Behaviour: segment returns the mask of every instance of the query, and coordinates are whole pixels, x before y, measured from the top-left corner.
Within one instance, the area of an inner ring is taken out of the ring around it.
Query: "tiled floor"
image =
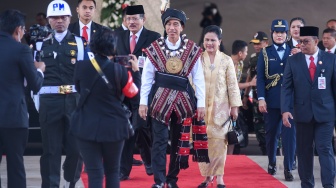
[[[40,157],[38,156],[25,156],[24,159],[26,171],[27,184],[27,188],[39,188],[41,187],[41,183],[40,168],[39,161]],[[0,167],[1,183],[2,184],[1,188],[7,188],[6,162],[6,158],[4,156]],[[76,185],[76,188],[84,188],[82,181],[78,181]],[[65,182],[63,178],[61,178],[61,180],[60,187],[63,188]],[[62,160],[64,160],[64,157],[62,157]]]

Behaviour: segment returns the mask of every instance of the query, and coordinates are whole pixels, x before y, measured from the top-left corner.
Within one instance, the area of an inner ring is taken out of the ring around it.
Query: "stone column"
[[[153,1],[154,0],[135,0],[135,4],[143,5],[143,6],[145,10],[145,18],[146,16],[145,26],[147,29],[155,31],[163,35],[164,28],[163,27],[161,19],[161,10],[160,12],[161,1],[157,0]]]
[[[103,0],[96,0],[96,9],[95,14],[93,20],[93,21],[97,23],[101,23],[100,20],[100,16],[102,8],[102,4]]]

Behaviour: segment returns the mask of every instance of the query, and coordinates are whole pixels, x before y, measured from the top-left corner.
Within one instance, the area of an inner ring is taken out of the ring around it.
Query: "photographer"
[[[90,48],[95,54],[95,60],[104,76],[99,76],[97,71],[89,60],[81,62],[76,65],[74,78],[76,89],[81,95],[79,102],[79,107],[76,111],[77,119],[77,123],[72,123],[70,132],[78,138],[79,148],[84,160],[89,179],[89,187],[103,187],[103,179],[105,174],[105,180],[106,188],[119,188],[119,171],[121,154],[125,139],[129,138],[129,121],[121,104],[122,102],[120,95],[124,95],[130,98],[136,95],[138,90],[133,82],[130,72],[127,73],[127,69],[117,63],[113,63],[108,59],[115,54],[115,38],[112,31],[108,28],[104,27],[95,33],[90,43]],[[137,59],[134,55],[131,55],[130,63],[131,62],[133,71],[137,74],[139,74]],[[105,80],[108,80],[109,85]]]
[[[23,161],[23,155],[26,145],[28,137],[28,119],[24,89],[24,81],[35,93],[41,88],[43,80],[43,72],[45,69],[45,64],[42,62],[35,62],[34,64],[32,53],[28,46],[20,43],[25,31],[25,15],[16,10],[8,10],[1,13],[0,18],[0,67],[0,87],[2,88],[0,91],[0,96],[1,100],[0,105],[1,110],[0,115],[0,163],[1,161],[2,154],[5,154],[7,159],[7,179],[8,185],[5,187],[14,188],[27,188],[25,169]]]
[[[207,26],[213,25],[220,26],[222,22],[222,18],[220,14],[216,4],[206,2],[208,3],[205,3],[204,9],[202,13],[203,18],[200,23],[200,27],[202,27],[203,28],[200,41],[199,44],[199,46],[203,46],[204,30]],[[224,46],[222,42],[220,44],[220,49],[218,49],[222,52],[224,52]],[[205,50],[204,48],[203,50]]]

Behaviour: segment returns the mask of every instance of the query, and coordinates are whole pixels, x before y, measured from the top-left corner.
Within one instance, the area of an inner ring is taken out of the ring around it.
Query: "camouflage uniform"
[[[261,149],[263,155],[266,155],[266,143],[265,136],[264,121],[263,114],[259,111],[258,106],[258,101],[256,87],[254,86],[252,87],[253,99],[253,118],[254,130],[256,135],[257,141],[258,139],[260,149]],[[253,53],[250,58],[250,67],[249,72],[250,78],[252,78],[257,74],[256,70],[258,57],[259,53]]]

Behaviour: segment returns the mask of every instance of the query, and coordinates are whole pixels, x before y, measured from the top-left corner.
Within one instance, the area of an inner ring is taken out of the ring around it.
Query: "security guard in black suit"
[[[268,170],[268,174],[275,175],[277,170],[276,163],[276,149],[278,144],[278,140],[281,135],[284,157],[284,173],[286,181],[293,181],[294,178],[292,173],[295,151],[296,140],[295,139],[295,126],[291,130],[283,125],[280,107],[280,98],[281,86],[283,79],[283,74],[287,60],[290,54],[290,48],[286,43],[288,28],[287,20],[277,19],[272,22],[271,30],[273,44],[263,49],[259,55],[257,65],[257,91],[259,106],[259,111],[264,114],[266,138],[266,149],[269,161]]]
[[[62,148],[65,150],[66,158],[63,165],[64,175],[66,182],[65,187],[75,187],[76,182],[79,180],[82,167],[82,160],[74,136],[69,134],[70,120],[73,111],[75,110],[79,95],[74,88],[74,83],[73,78],[75,65],[78,60],[83,60],[85,44],[82,38],[76,37],[67,29],[71,18],[71,11],[69,6],[64,0],[54,0],[49,5],[47,11],[47,18],[54,32],[51,39],[43,42],[42,47],[43,55],[42,60],[45,62],[47,69],[43,86],[39,92],[39,101],[40,99],[39,114],[42,137],[43,153],[40,160],[42,181],[42,188],[60,188],[60,179]]]
[[[26,45],[20,43],[25,31],[25,15],[17,10],[5,10],[0,15],[0,66],[1,64],[0,73],[0,96],[1,100],[0,105],[1,110],[0,115],[0,164],[1,166],[2,155],[6,154],[7,170],[7,188],[26,188],[26,175],[23,156],[26,147],[28,136],[28,115],[24,91],[24,85],[29,85],[34,92],[38,92],[42,85],[43,81],[43,72],[45,69],[45,64],[42,62],[35,62],[35,67],[31,49]],[[0,180],[0,188],[1,184],[1,177]]]
[[[77,36],[82,36],[89,42],[94,33],[102,28],[102,25],[99,24],[92,21],[96,8],[96,1],[94,0],[78,0],[78,4],[76,10],[78,14],[79,20],[69,25],[68,30],[72,33],[73,33]],[[86,25],[87,37],[88,37],[87,39],[84,33],[83,35],[83,27],[85,27]]]

